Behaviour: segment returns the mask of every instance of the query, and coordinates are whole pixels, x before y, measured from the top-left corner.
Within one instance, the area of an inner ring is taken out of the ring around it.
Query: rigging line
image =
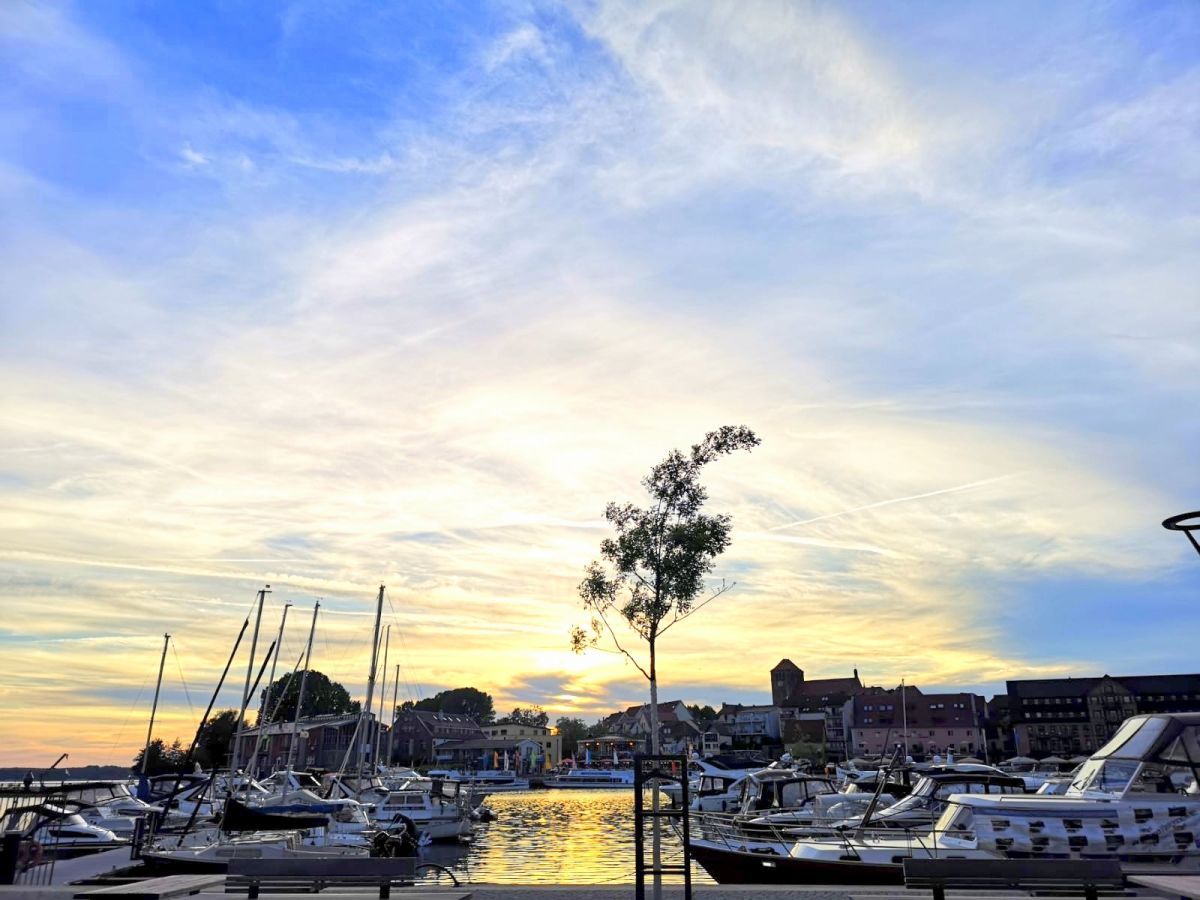
[[[130,706],[125,718],[117,732],[113,742],[110,746],[108,751],[111,755],[122,741],[124,732],[128,725],[133,713],[139,702],[142,694],[150,682],[148,678],[141,686],[133,702]]]
[[[171,647],[176,662],[180,680],[184,690],[186,700],[189,707],[189,713],[194,720],[194,707],[190,697],[189,687],[184,676],[176,645],[178,641],[173,641]]]

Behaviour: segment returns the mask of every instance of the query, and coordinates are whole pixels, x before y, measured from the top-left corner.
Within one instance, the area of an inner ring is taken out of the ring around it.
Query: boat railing
[[[904,840],[908,842],[910,854],[913,849],[920,849],[935,857],[937,853],[937,841],[933,839],[937,832],[931,827],[906,828],[898,827],[869,826],[865,828],[848,827],[844,818],[821,819],[816,817],[803,823],[785,823],[753,820],[739,813],[718,813],[691,811],[689,824],[691,836],[723,845],[727,849],[753,852],[757,850],[767,851],[768,846],[774,846],[777,850],[788,847],[801,839],[833,841],[842,844],[851,855],[856,855],[854,847],[877,839]],[[963,837],[962,832],[954,832],[952,836]]]

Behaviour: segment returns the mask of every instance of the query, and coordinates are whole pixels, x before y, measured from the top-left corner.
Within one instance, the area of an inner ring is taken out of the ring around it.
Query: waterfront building
[[[963,756],[987,753],[983,728],[985,704],[981,696],[970,693],[925,694],[915,686],[905,686],[887,690],[875,688],[852,697],[845,705],[845,723],[855,755],[881,755],[898,744],[905,746],[905,754],[917,757],[930,757],[948,752]]]
[[[850,699],[866,690],[860,680],[858,670],[854,668],[852,677],[805,679],[805,672],[785,657],[770,672],[773,705],[780,707],[782,724],[780,729],[786,733],[789,727],[787,723],[803,716],[812,722],[811,715],[819,713],[824,721],[823,741],[829,761],[841,761],[853,755],[848,745],[845,712],[846,704]],[[805,725],[806,733],[811,734],[812,725]]]
[[[412,709],[403,709],[394,720],[395,737],[393,762],[399,761],[409,765],[429,765],[436,762],[435,748],[444,742],[454,740],[460,741],[486,738],[475,719],[462,715]]]
[[[658,708],[660,750],[664,753],[686,753],[699,748],[702,744],[701,730],[683,700],[660,702]],[[651,744],[650,704],[630,707],[601,721],[607,737],[630,739],[640,747],[650,748]]]
[[[781,746],[781,730],[782,710],[776,705],[759,705],[755,706],[723,703],[717,715],[717,723],[727,725],[730,730],[733,747],[740,749],[751,749],[776,748]]]
[[[355,734],[359,733],[361,742],[374,746],[377,730],[375,715],[366,713],[360,728],[360,715],[355,713],[318,716],[302,719],[294,726],[292,721],[272,723],[245,730],[243,740],[243,756],[247,756],[249,747],[255,747],[255,760],[253,764],[259,772],[269,772],[286,767],[294,730],[296,734],[296,749],[292,757],[292,765],[296,768],[316,768],[334,770],[341,768],[356,741]],[[388,738],[388,729],[383,726],[381,740],[385,749]],[[352,765],[356,759],[349,755],[349,761]]]
[[[508,770],[520,774],[537,773],[557,765],[557,761],[547,764],[545,743],[535,737],[511,738],[482,737],[465,740],[450,740],[439,743],[434,748],[434,758],[437,766],[465,772],[476,771]]]
[[[1200,674],[1133,676],[1110,676],[1106,674],[1100,677],[1018,680],[1007,681],[1009,714],[1016,754],[1036,757],[1051,754],[1072,756],[1090,754],[1105,744],[1125,719],[1134,714],[1200,711]]]
[[[562,739],[557,729],[552,727],[502,721],[502,722],[480,726],[481,731],[489,740],[530,741],[537,744],[539,756],[550,760],[551,766],[558,766],[562,760]]]

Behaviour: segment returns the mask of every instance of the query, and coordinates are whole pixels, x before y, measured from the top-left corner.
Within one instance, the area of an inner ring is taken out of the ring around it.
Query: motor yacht
[[[1055,796],[999,792],[955,793],[944,798],[945,806],[932,830],[924,834],[913,828],[861,828],[796,840],[759,849],[692,840],[692,856],[720,883],[901,883],[903,860],[910,857],[977,859],[1015,858],[1116,859],[1127,873],[1200,873],[1200,713],[1137,715],[1125,721],[1111,740],[1083,764],[1065,793]]]
[[[628,789],[634,787],[634,773],[632,769],[567,768],[548,775],[543,781],[544,786],[548,788],[591,789]]]

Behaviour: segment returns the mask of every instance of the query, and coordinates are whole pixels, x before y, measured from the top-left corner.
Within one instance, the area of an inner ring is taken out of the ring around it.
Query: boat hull
[[[774,854],[732,850],[693,842],[690,855],[717,882],[723,884],[834,884],[857,885],[896,885],[904,882],[902,865],[870,864],[855,860],[826,860],[798,859]]]

